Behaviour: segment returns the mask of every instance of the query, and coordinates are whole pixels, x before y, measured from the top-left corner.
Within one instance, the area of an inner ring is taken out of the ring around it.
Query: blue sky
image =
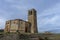
[[[53,30],[60,29],[60,0],[0,0],[0,29],[4,28],[5,26],[5,21],[7,20],[14,19],[18,19],[19,18],[20,19],[27,20],[27,14],[29,9],[35,8],[37,11],[37,19],[38,27],[38,31],[41,32]]]

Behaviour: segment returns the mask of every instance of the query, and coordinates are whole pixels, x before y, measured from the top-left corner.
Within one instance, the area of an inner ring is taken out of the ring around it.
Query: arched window
[[[6,22],[6,24],[9,24],[9,22]]]
[[[29,11],[29,15],[32,15],[32,11]]]

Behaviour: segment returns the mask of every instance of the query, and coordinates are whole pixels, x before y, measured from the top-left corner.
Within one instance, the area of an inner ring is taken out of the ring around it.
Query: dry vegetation
[[[14,33],[1,33],[0,31],[0,40],[29,40],[29,35],[28,34],[30,33],[26,34]],[[46,34],[40,33],[42,34],[30,34],[33,35],[38,35],[44,39],[39,39],[42,40],[60,40],[60,34]]]

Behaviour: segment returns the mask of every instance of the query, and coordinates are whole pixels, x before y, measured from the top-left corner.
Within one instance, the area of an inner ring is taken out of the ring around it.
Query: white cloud
[[[5,27],[5,23],[6,19],[2,18],[0,18],[0,29],[3,29]]]
[[[59,25],[60,27],[60,3],[57,3],[56,5],[43,11],[42,13],[38,15],[38,22],[39,28],[38,26],[39,29],[42,28],[41,30],[42,32],[42,30],[45,31],[53,29],[60,28]],[[52,25],[47,25],[50,24]],[[50,17],[50,18],[49,19],[49,17]],[[43,29],[44,29],[45,30],[43,30]]]
[[[29,6],[17,5],[11,5],[12,8],[15,8],[19,10],[27,9],[28,7]]]
[[[58,3],[52,7],[47,9],[43,11],[43,12],[39,15],[43,17],[44,16],[55,14],[60,14],[60,3]]]

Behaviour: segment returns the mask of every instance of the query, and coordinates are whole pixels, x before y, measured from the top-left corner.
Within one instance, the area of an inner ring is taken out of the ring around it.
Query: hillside
[[[41,33],[37,34],[22,34],[12,33],[9,33],[5,34],[0,34],[0,40],[30,40],[32,38],[36,38],[37,36],[41,39],[42,39],[46,40],[44,39],[46,38],[50,40],[60,40],[60,34],[42,34],[44,33],[40,34]]]

